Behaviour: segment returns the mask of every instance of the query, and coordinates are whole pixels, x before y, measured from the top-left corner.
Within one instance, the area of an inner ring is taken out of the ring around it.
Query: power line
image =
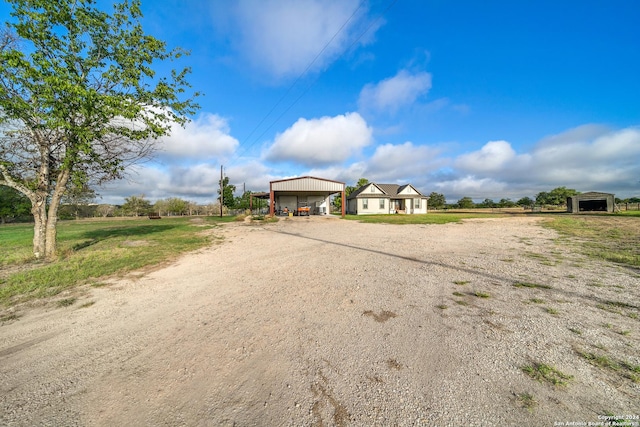
[[[266,120],[288,95],[319,58],[338,35],[353,18],[363,5],[362,1],[350,16],[316,55],[303,71],[299,74],[295,80],[275,104],[260,121],[252,130],[246,138],[248,141],[253,134]]]
[[[335,39],[344,29],[362,7],[364,2],[360,2],[355,10],[307,66],[304,71],[300,73],[293,83],[268,112],[252,130],[245,140],[248,140],[286,98],[292,90],[313,65],[321,56]],[[232,163],[239,158],[240,154],[245,153],[250,148],[254,146],[288,111],[316,84],[320,77],[320,73],[289,105],[279,114],[263,132],[250,143],[244,146],[235,153],[228,162]],[[341,58],[356,45],[371,28],[376,23],[385,15],[398,0],[391,0],[385,9],[373,20],[369,24],[338,57],[337,59]]]

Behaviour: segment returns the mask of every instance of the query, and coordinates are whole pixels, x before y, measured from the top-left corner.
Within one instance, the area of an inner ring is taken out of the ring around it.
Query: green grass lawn
[[[577,244],[579,250],[589,256],[635,267],[640,267],[640,217],[640,211],[624,211],[618,214],[570,215],[566,214],[548,218],[545,225],[557,231],[566,239]]]
[[[216,227],[216,223],[233,221],[234,217],[207,217],[197,221],[177,217],[158,220],[140,219],[119,219],[68,221],[60,222],[58,226],[58,261],[47,263],[33,261],[32,252],[33,224],[8,225],[0,227],[0,265],[4,271],[0,275],[0,304],[6,305],[30,299],[55,295],[68,288],[85,283],[95,283],[99,278],[115,274],[120,274],[171,259],[182,253],[202,247],[212,241],[213,236],[204,234],[204,230]]]
[[[344,219],[351,220],[355,220],[366,223],[410,224],[444,224],[454,222],[459,222],[463,219],[476,218],[496,218],[505,217],[505,214],[479,213],[461,213],[451,212],[449,213],[439,212],[437,213],[407,215],[396,214],[368,215],[346,215]]]

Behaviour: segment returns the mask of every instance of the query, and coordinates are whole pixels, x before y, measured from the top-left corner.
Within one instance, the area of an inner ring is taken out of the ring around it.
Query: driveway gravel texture
[[[445,225],[407,225],[367,224],[330,217],[284,218],[274,224],[234,223],[209,231],[219,237],[208,247],[186,255],[170,264],[89,285],[56,298],[78,297],[74,304],[64,308],[54,302],[19,308],[0,327],[0,426],[540,426],[604,424],[637,426],[640,422],[640,271],[583,256],[576,245],[541,225],[544,219],[522,216],[469,220]]]

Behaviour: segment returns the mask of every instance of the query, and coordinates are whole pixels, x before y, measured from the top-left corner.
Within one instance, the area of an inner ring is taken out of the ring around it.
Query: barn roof
[[[302,192],[325,192],[334,193],[344,191],[345,183],[337,181],[309,176],[305,176],[299,177],[272,181],[271,180],[270,185],[271,190],[275,191]]]

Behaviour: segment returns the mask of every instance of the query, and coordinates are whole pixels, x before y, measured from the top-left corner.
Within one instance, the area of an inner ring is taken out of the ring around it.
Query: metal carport
[[[567,211],[572,213],[591,212],[614,212],[615,206],[615,197],[613,193],[591,192],[587,192],[585,193],[581,193],[567,198]]]
[[[310,209],[310,214],[330,214],[330,196],[337,193],[341,194],[342,200],[342,216],[345,216],[345,183],[326,179],[308,176],[294,178],[272,181],[270,183],[270,214],[272,215],[285,209],[292,211],[302,204],[306,204]]]

